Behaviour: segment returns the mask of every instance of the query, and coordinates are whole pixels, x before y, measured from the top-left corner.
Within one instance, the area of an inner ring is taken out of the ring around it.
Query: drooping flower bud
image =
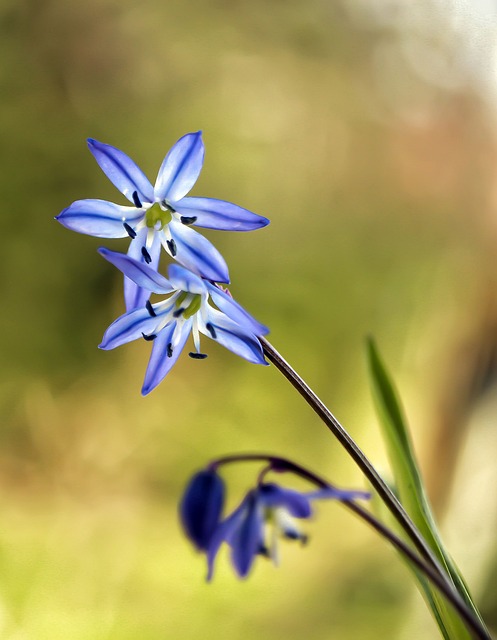
[[[182,498],[179,509],[181,521],[186,534],[197,548],[202,551],[207,551],[212,535],[220,520],[224,506],[225,488],[223,480],[214,470],[202,470],[192,477]]]

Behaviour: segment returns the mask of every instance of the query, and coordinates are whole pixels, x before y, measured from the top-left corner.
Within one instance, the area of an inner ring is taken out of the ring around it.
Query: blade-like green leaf
[[[418,583],[418,587],[439,628],[441,634],[444,640],[453,640],[453,636],[450,635],[442,617],[440,611],[440,607],[437,601],[437,594],[429,581],[421,571],[405,556],[399,553],[400,557],[412,573]],[[371,507],[377,518],[388,525],[392,529],[399,529],[398,524],[377,494],[374,494],[370,503]],[[397,495],[396,487],[391,487]]]
[[[426,494],[414,453],[406,421],[396,391],[379,355],[373,339],[367,341],[367,357],[374,398],[398,494],[401,502],[442,565],[446,570],[458,592],[475,614],[481,621],[481,616],[472,600],[465,582],[457,567],[444,547],[437,529]],[[457,614],[437,591],[424,578],[419,582],[444,637],[447,632],[451,640],[471,637]]]

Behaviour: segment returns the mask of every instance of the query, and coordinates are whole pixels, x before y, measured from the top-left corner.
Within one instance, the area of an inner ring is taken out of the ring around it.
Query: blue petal
[[[177,202],[176,207],[177,212],[187,217],[196,217],[195,225],[200,227],[220,230],[235,231],[248,231],[257,229],[268,225],[270,221],[268,219],[232,203],[217,199],[202,197],[186,197]]]
[[[147,202],[150,203],[154,201],[154,190],[149,180],[141,170],[125,153],[110,145],[102,143],[93,139],[88,139],[88,146],[100,167],[112,183],[133,203],[133,192],[137,192],[138,197],[141,203]]]
[[[126,221],[131,227],[143,218],[143,213],[133,207],[120,206],[107,201],[96,199],[77,200],[55,217],[65,227],[78,232],[105,238],[118,238],[128,236],[127,232],[123,225]]]
[[[229,541],[232,548],[232,552],[231,556],[234,567],[240,577],[246,577],[250,570],[255,557],[259,551],[263,540],[263,521],[260,507],[256,498],[256,494],[252,493],[249,498],[245,516],[234,531]]]
[[[319,499],[334,499],[342,501],[348,501],[356,499],[371,499],[371,493],[366,491],[356,490],[344,490],[332,488],[324,488],[311,492],[307,492],[306,495],[310,500]]]
[[[203,295],[208,293],[204,282],[201,278],[187,269],[176,264],[171,264],[168,269],[168,275],[171,283],[177,290],[186,291],[195,294],[199,294]]]
[[[150,290],[141,287],[125,275],[124,280],[124,296],[127,311],[136,308],[144,306],[150,297]],[[144,265],[146,262],[142,249],[146,243],[147,235],[149,230],[145,227],[139,231],[136,237],[131,241],[127,255],[131,258],[136,260]],[[157,271],[160,255],[161,244],[159,234],[154,233],[152,245],[147,251],[151,261],[147,263],[149,269]]]
[[[153,332],[158,323],[157,317],[151,317],[146,308],[140,308],[127,313],[121,316],[111,324],[105,333],[102,342],[98,347],[104,350],[109,350],[136,339],[141,338],[143,333],[147,335]]]
[[[146,395],[152,391],[164,378],[176,362],[191,331],[192,321],[191,318],[180,325],[175,322],[173,322],[160,331],[153,343],[152,351],[145,377],[144,383],[142,389],[142,395]],[[174,345],[171,357],[168,354],[168,346],[172,343]]]
[[[312,512],[309,498],[303,493],[290,489],[282,488],[275,484],[268,484],[259,486],[259,498],[261,503],[270,508],[282,507],[288,510],[291,515],[297,518],[308,518]]]
[[[214,471],[209,469],[201,471],[193,476],[182,498],[179,509],[183,527],[187,535],[199,550],[207,551],[214,532],[219,522],[224,503],[225,487],[222,478]]]
[[[177,252],[175,257],[177,261],[198,275],[209,280],[225,283],[229,283],[229,275],[228,268],[224,259],[214,246],[204,237],[190,228],[180,223],[173,220],[169,225],[169,231],[176,245]]]
[[[103,257],[114,265],[139,286],[155,293],[167,294],[173,292],[174,288],[168,280],[148,266],[122,253],[111,251],[105,248],[100,248],[98,251]]]
[[[211,297],[215,305],[225,314],[237,323],[253,333],[257,336],[266,335],[270,330],[256,320],[228,294],[223,291],[211,283],[206,283]]]
[[[197,180],[202,168],[204,157],[204,147],[201,136],[201,131],[194,133],[189,133],[179,139],[167,154],[160,168],[155,185],[155,198],[159,201],[166,200],[173,205],[190,191]]]
[[[209,543],[207,551],[207,560],[208,566],[207,581],[212,580],[215,559],[222,543],[227,540],[231,540],[234,532],[243,518],[245,510],[246,510],[247,498],[245,498],[236,510],[218,525],[214,531]]]
[[[200,317],[199,320],[199,329],[206,335],[213,338],[219,343],[236,354],[252,363],[266,365],[261,345],[255,336],[220,312],[208,307],[207,320],[214,329],[214,334],[208,330]]]

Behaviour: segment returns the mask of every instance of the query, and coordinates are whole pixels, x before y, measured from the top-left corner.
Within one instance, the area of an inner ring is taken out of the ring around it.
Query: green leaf
[[[399,499],[417,527],[450,577],[455,587],[468,606],[481,621],[481,616],[470,595],[464,579],[443,544],[435,523],[414,453],[407,423],[397,393],[380,357],[374,341],[371,337],[367,343],[367,355],[373,394]],[[462,621],[454,610],[431,584],[415,570],[419,585],[444,637],[450,640],[469,639],[470,635]]]

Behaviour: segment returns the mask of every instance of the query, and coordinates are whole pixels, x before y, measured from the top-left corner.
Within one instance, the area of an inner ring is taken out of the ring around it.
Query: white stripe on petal
[[[125,221],[132,227],[142,219],[143,215],[139,210],[133,207],[121,206],[107,201],[95,199],[87,199],[85,200],[78,200],[62,211],[56,218],[65,227],[78,232],[104,238],[117,238],[126,237],[128,234],[124,226]]]
[[[172,204],[184,197],[190,190],[198,179],[204,161],[204,147],[201,136],[201,132],[187,134],[178,140],[165,157],[158,174],[154,190],[156,201],[166,200]]]

